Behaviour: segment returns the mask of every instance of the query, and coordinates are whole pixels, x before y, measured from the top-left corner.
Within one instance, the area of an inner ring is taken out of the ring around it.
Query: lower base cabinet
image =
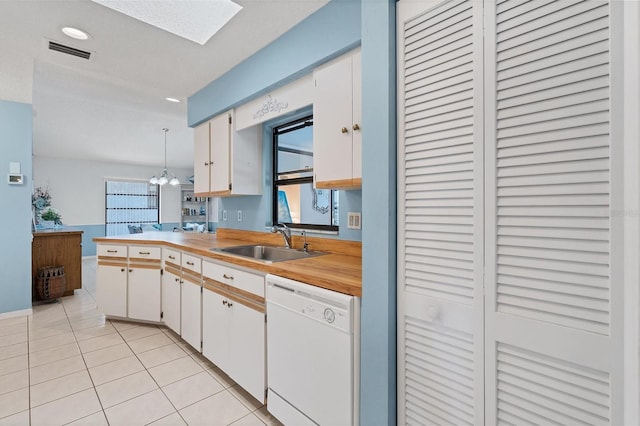
[[[97,308],[106,316],[127,317],[127,264],[126,259],[119,265],[115,262],[111,262],[115,265],[104,265],[98,264],[96,276],[96,290]]]
[[[266,379],[265,360],[265,313],[243,304],[240,298],[231,298],[205,287],[203,291],[203,355],[209,359],[228,375],[250,394],[258,400],[264,402],[265,398]]]
[[[181,337],[194,348],[200,352],[202,351],[201,319],[202,301],[201,303],[202,291],[202,287],[199,281],[200,279],[187,274],[183,273],[182,279],[181,304]]]
[[[161,322],[160,314],[161,298],[160,286],[161,278],[160,265],[155,268],[129,268],[128,273],[128,318],[156,322]]]
[[[162,319],[166,326],[179,335],[181,334],[181,296],[180,271],[170,267],[165,266],[164,272],[162,276]]]

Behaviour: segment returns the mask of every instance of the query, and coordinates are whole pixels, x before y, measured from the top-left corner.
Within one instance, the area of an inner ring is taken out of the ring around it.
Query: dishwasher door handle
[[[277,288],[288,291],[292,293],[295,293],[295,290],[291,288],[284,286],[280,284],[274,283],[269,283],[271,286]]]

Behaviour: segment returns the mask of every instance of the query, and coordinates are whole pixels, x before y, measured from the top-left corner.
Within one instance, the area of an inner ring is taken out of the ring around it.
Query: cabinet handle
[[[170,255],[169,254],[168,258],[174,260],[175,260],[175,257]]]
[[[208,166],[211,164],[209,162],[205,162],[204,165],[204,166]]]
[[[150,252],[143,252],[139,251],[139,254],[142,255],[150,255]]]
[[[192,266],[196,265],[193,263],[194,262],[186,261],[186,264]]]
[[[342,127],[341,132],[344,134],[348,133],[348,129],[346,127]]]
[[[353,130],[356,131],[360,130],[360,127],[357,123],[353,125]]]
[[[133,272],[133,269],[129,269],[129,272]]]
[[[223,274],[223,278],[233,280],[234,278],[235,277],[225,274]]]
[[[227,305],[227,300],[223,300],[222,303],[223,305]]]
[[[183,284],[185,282],[182,280],[180,280],[180,284]]]
[[[178,282],[181,280],[178,278],[173,279],[176,281],[174,282]]]
[[[125,268],[121,268],[121,272],[125,272]]]
[[[117,250],[107,250],[108,253],[116,253],[119,251]]]
[[[228,302],[227,305],[228,308],[231,308],[233,304],[230,302]]]

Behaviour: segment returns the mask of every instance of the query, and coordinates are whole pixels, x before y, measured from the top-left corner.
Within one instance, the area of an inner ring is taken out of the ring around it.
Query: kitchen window
[[[127,181],[107,180],[105,183],[105,236],[130,234],[129,226],[140,227],[146,224],[151,225],[159,225],[159,186],[150,184],[146,181]]]
[[[313,116],[308,116],[273,128],[273,168],[274,172],[273,181],[273,210],[272,219],[274,224],[283,223],[292,228],[335,232],[338,231],[338,192],[326,189],[314,189],[313,184]]]

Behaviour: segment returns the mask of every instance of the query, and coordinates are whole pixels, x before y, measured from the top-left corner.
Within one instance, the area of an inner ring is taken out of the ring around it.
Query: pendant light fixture
[[[163,128],[164,136],[164,144],[165,148],[164,155],[164,168],[162,173],[160,177],[156,179],[155,174],[149,181],[150,184],[156,184],[162,186],[168,183],[173,186],[179,185],[179,180],[174,176],[170,179],[167,169],[166,161],[167,155],[167,132],[170,130],[167,128]]]

